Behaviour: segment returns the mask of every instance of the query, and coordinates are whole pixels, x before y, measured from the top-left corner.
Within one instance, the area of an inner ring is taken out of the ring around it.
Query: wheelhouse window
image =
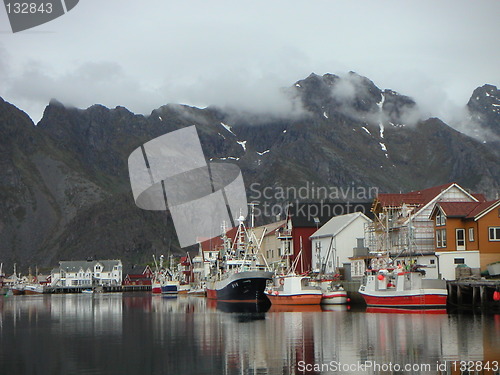
[[[441,210],[442,209],[439,209],[436,215],[436,226],[442,226],[446,225],[446,217]]]
[[[500,241],[500,227],[489,227],[489,241]]]

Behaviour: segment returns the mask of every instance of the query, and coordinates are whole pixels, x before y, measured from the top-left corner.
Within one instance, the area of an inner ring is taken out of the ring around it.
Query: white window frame
[[[474,229],[475,228],[471,227],[469,229],[468,227],[468,232],[469,242],[473,242],[475,241],[474,236]]]
[[[500,241],[500,227],[488,227],[488,237],[489,241],[494,242],[496,242]]]
[[[436,247],[439,248],[445,248],[447,247],[446,230],[447,229],[440,229],[436,230]]]
[[[436,215],[436,226],[442,226],[446,225],[446,217],[443,213],[441,209],[439,209]]]
[[[466,246],[465,229],[463,228],[456,228],[455,232],[456,236],[456,250],[466,250]],[[460,241],[459,238],[459,232],[463,233],[462,239]],[[459,240],[460,242],[462,244],[459,244]]]

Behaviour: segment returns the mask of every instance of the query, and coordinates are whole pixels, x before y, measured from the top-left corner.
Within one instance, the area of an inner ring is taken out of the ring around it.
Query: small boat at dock
[[[363,297],[368,306],[390,307],[423,308],[429,308],[446,307],[447,299],[446,281],[442,280],[432,279],[423,279],[423,273],[420,271],[400,271],[396,269],[390,272],[389,270],[370,271],[366,278],[366,283],[360,287],[359,292]]]
[[[44,292],[44,286],[40,284],[37,284],[33,283],[31,284],[26,284],[24,287],[24,294],[29,295],[36,295],[43,294]]]
[[[347,291],[345,291],[341,284],[338,284],[334,281],[327,280],[320,282],[320,286],[323,293],[321,303],[323,305],[339,305],[348,303]]]
[[[318,287],[314,286],[309,283],[311,277],[296,275],[284,275],[276,279],[278,285],[272,286],[266,290],[266,294],[273,305],[320,305],[323,295],[322,290]]]

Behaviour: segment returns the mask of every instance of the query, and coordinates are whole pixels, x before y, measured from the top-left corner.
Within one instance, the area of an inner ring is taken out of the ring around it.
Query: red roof
[[[383,206],[390,206],[394,207],[401,206],[403,203],[420,207],[424,206],[443,191],[453,185],[453,183],[446,184],[417,191],[409,192],[410,193],[390,194],[380,193],[377,197],[377,201]]]
[[[146,279],[150,278],[150,277],[144,274],[127,274],[126,277],[128,277],[130,279]]]
[[[488,202],[442,202],[438,203],[439,207],[443,210],[445,215],[448,217],[452,217],[473,218],[487,209],[499,201],[490,201]]]
[[[474,217],[478,215],[484,211],[488,209],[495,204],[499,202],[498,199],[497,201],[481,202],[475,207],[475,209],[470,212],[467,217],[470,218]]]
[[[205,239],[203,239],[200,243],[203,252],[204,251],[216,251],[220,247],[223,245],[222,238],[221,236],[216,236],[216,237]],[[227,231],[227,237],[233,239],[235,236],[237,232],[238,227],[234,227]]]
[[[467,217],[470,212],[474,210],[477,206],[482,204],[477,202],[440,202],[439,205],[444,213],[448,217]]]

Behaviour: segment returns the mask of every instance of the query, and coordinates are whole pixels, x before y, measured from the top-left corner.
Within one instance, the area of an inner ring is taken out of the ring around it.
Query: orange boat
[[[310,278],[306,276],[291,275],[287,275],[276,278],[279,285],[267,289],[265,293],[273,305],[319,305],[321,301],[323,293],[319,287],[312,286],[308,283]]]

